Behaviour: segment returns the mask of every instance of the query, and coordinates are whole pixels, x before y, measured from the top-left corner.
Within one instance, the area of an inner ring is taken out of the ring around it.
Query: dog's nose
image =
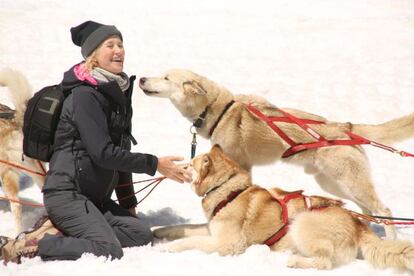
[[[147,79],[148,78],[143,77],[139,79],[141,80],[139,81],[140,85],[144,85],[144,84]]]

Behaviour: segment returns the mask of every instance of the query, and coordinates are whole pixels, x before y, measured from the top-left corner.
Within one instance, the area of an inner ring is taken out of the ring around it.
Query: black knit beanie
[[[122,39],[122,35],[120,31],[116,27],[112,25],[105,25],[92,21],[87,21],[79,25],[70,29],[71,33],[72,40],[74,44],[81,47],[81,52],[83,57],[85,58],[91,54],[99,45],[109,37],[114,35],[118,35]]]

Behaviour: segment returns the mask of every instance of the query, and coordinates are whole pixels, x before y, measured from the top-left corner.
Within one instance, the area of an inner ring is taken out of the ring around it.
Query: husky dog
[[[12,102],[15,108],[15,111],[4,105],[0,105],[0,160],[23,166],[34,171],[40,171],[38,163],[33,159],[26,157],[22,160],[23,150],[22,152],[23,140],[23,135],[22,130],[24,113],[26,109],[27,100],[32,96],[30,86],[26,78],[19,72],[7,68],[0,70],[0,86],[4,86],[8,88]],[[19,178],[20,170],[0,162],[0,178],[4,194],[11,200],[17,200],[19,189]],[[18,203],[10,201],[11,210],[15,218],[15,225],[16,233],[20,233],[23,229],[22,224],[22,206]],[[44,181],[44,177],[36,174],[31,174],[38,186],[42,188]]]
[[[181,113],[186,118],[193,123],[202,120],[197,131],[202,137],[210,139],[212,144],[219,144],[227,155],[238,162],[245,170],[250,170],[253,165],[267,164],[279,160],[290,145],[278,135],[265,123],[247,109],[246,105],[251,104],[267,116],[284,116],[280,109],[258,96],[246,95],[235,95],[212,81],[191,71],[175,69],[160,77],[148,78],[140,78],[140,88],[149,96],[168,98]],[[353,201],[367,214],[376,214],[384,216],[392,216],[390,211],[380,200],[375,190],[370,174],[370,170],[367,157],[361,146],[330,146],[302,151],[282,160],[290,163],[299,165],[304,167],[306,172],[312,174],[322,189],[334,195]],[[295,109],[282,109],[299,118],[324,122],[324,124],[311,124],[312,129],[327,139],[350,139],[345,133],[348,131],[378,142],[388,144],[403,140],[414,136],[414,113],[379,125],[369,125],[331,122],[322,117]],[[315,142],[314,138],[297,125],[278,121],[277,126],[292,140],[298,144]],[[385,226],[387,238],[395,238],[395,231],[393,226]]]
[[[198,196],[202,197],[202,206],[208,221],[207,225],[184,225],[168,226],[154,230],[154,235],[158,238],[177,239],[179,240],[159,245],[162,249],[173,252],[196,249],[208,253],[217,252],[222,255],[243,253],[249,245],[266,243],[273,250],[289,250],[293,253],[288,262],[289,267],[304,268],[329,269],[352,262],[357,258],[359,249],[362,253],[362,257],[375,266],[382,268],[392,267],[414,271],[414,245],[409,242],[396,240],[382,240],[365,224],[351,215],[349,211],[341,207],[342,202],[329,198],[317,196],[306,197],[297,192],[290,193],[277,188],[268,190],[252,184],[250,174],[235,162],[225,155],[219,146],[214,146],[209,153],[200,155],[193,159],[190,166],[193,172],[192,188]],[[286,234],[277,236],[282,230],[286,230]]]

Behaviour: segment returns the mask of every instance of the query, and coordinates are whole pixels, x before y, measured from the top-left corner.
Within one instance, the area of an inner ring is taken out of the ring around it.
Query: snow
[[[206,76],[237,94],[243,93],[261,95],[280,107],[293,107],[321,115],[335,121],[359,123],[380,123],[410,113],[414,105],[414,2],[409,0],[258,0],[254,1],[220,0],[201,1],[185,0],[97,1],[1,0],[0,13],[0,68],[7,66],[20,70],[27,76],[34,90],[60,81],[64,71],[81,59],[80,49],[71,43],[69,28],[87,20],[116,25],[123,33],[127,56],[125,72],[139,76],[156,76],[171,68],[185,68]],[[226,257],[194,251],[179,253],[164,253],[156,245],[124,249],[125,256],[120,260],[110,261],[87,254],[77,261],[42,262],[39,258],[26,260],[20,265],[0,266],[0,275],[62,275],[158,275],[365,275],[410,275],[392,269],[377,270],[361,259],[330,271],[303,270],[286,268],[288,253],[270,252],[265,245],[253,245],[243,255]],[[167,100],[146,97],[137,86],[132,100],[134,105],[133,132],[139,143],[133,150],[159,155],[182,155],[189,161],[191,136],[189,132],[190,123],[182,117]],[[395,217],[413,217],[414,180],[414,159],[401,157],[379,149],[366,146],[373,172],[373,177],[378,194],[385,204],[391,208]],[[165,180],[138,208],[141,216],[152,225],[190,222],[195,223],[205,222],[199,200],[187,185]],[[265,187],[278,186],[288,190],[305,189],[306,193],[326,195],[303,169],[280,163],[253,169],[254,182]],[[6,202],[0,202],[0,235],[13,235],[13,221]],[[41,202],[42,196],[36,185],[30,186],[21,192],[21,198]],[[23,222],[28,228],[44,210],[26,207]],[[414,241],[414,229],[410,227],[398,227],[399,238]],[[414,152],[414,139],[393,146],[410,152]],[[209,151],[210,142],[198,137],[198,153]],[[7,103],[7,90],[0,89],[0,101]],[[134,175],[134,180],[147,179],[146,175]],[[360,211],[353,203],[348,202],[348,208]],[[383,235],[381,226],[375,226],[375,231]]]

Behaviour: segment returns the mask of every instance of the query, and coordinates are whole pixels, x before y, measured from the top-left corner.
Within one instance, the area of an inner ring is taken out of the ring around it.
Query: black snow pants
[[[45,235],[39,242],[39,254],[43,260],[75,260],[81,257],[82,253],[91,253],[97,256],[105,256],[120,259],[123,255],[122,248],[144,245],[152,242],[153,238],[152,233],[148,226],[112,200],[106,202],[98,209],[86,196],[74,191],[50,191],[44,194],[44,202],[46,210],[51,220],[58,229],[63,232],[64,236],[59,236]]]

